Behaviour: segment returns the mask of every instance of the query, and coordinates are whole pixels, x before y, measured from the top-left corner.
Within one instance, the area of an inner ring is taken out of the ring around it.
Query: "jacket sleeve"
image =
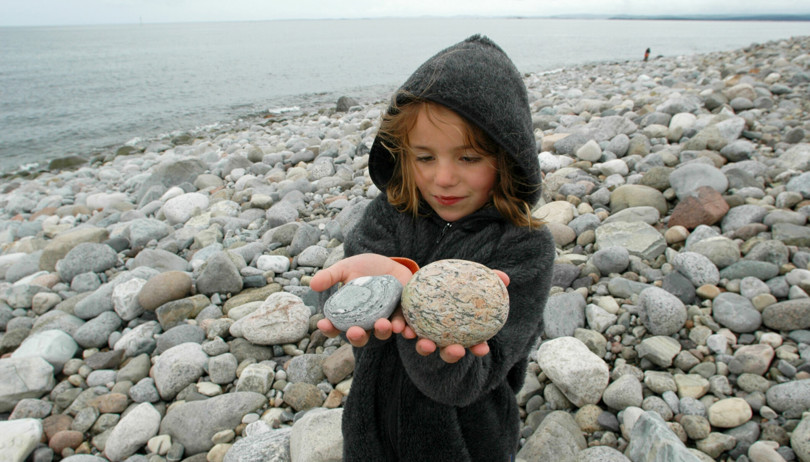
[[[510,370],[518,363],[526,359],[531,347],[542,330],[542,315],[549,292],[556,246],[547,227],[532,231],[508,225],[489,261],[479,261],[490,268],[504,271],[510,278],[508,289],[510,300],[510,311],[504,327],[489,341],[490,353],[480,358],[468,352],[461,360],[453,364],[446,364],[436,352],[427,357],[420,356],[415,350],[415,340],[407,340],[397,335],[399,353],[409,377],[421,392],[433,400],[452,406],[467,406],[506,381]]]

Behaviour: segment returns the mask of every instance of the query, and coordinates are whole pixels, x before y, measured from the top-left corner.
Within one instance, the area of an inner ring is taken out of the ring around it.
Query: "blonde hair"
[[[410,155],[409,133],[414,126],[421,111],[426,111],[426,115],[432,119],[436,108],[440,107],[451,110],[432,101],[410,97],[407,103],[396,106],[383,117],[378,134],[384,147],[394,158],[394,169],[386,187],[388,202],[404,213],[410,213],[413,217],[419,216],[420,194],[417,188],[414,173],[414,156]],[[491,201],[500,214],[515,225],[525,227],[542,227],[543,221],[532,216],[530,203],[518,196],[519,178],[515,173],[517,168],[513,159],[505,150],[491,139],[482,129],[460,116],[464,123],[464,135],[471,147],[494,164],[497,173]]]

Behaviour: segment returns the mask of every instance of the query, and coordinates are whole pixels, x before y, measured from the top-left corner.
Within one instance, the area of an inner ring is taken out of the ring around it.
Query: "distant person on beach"
[[[644,55],[644,62],[647,62],[651,51],[650,48],[647,48]]]
[[[507,461],[515,458],[520,438],[519,410],[515,395],[523,385],[530,350],[542,332],[542,315],[550,289],[555,245],[548,228],[530,214],[541,193],[541,179],[526,87],[516,67],[502,49],[486,37],[473,36],[442,51],[423,63],[395,94],[371,148],[368,167],[372,181],[382,192],[366,208],[362,218],[345,240],[345,259],[315,274],[309,286],[317,292],[362,276],[392,274],[405,285],[419,266],[447,258],[474,261],[498,271],[507,286],[510,304],[508,318],[500,331],[486,341],[468,348],[455,344],[439,348],[433,341],[418,337],[398,309],[390,318],[377,319],[372,332],[353,325],[343,333],[353,347],[356,364],[350,393],[345,404],[342,423],[345,461]],[[340,333],[328,319],[317,322],[320,330],[332,338]]]

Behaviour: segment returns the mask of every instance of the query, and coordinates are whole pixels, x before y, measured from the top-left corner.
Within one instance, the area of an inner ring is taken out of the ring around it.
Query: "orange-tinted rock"
[[[115,414],[122,413],[127,408],[128,400],[127,396],[121,393],[110,393],[98,397],[92,400],[89,404],[91,406],[97,407],[101,414],[110,413]]]
[[[680,201],[673,211],[668,224],[670,227],[679,225],[691,230],[702,224],[710,226],[720,221],[729,210],[729,205],[719,192],[708,186],[704,186],[697,190],[697,197],[693,196],[687,197]]]
[[[33,213],[29,219],[29,221],[34,221],[40,216],[50,216],[55,214],[57,209],[56,207],[46,207],[34,213]]]
[[[65,414],[55,414],[45,418],[42,423],[44,432],[47,438],[50,439],[56,434],[61,431],[69,430],[74,419],[69,415]]]
[[[75,449],[83,442],[83,435],[81,432],[72,430],[64,430],[57,433],[51,437],[48,444],[55,454],[62,454],[62,451],[67,448]]]
[[[138,295],[138,301],[143,308],[148,311],[153,311],[162,305],[168,302],[184,298],[190,294],[192,286],[192,279],[187,273],[179,271],[168,271],[151,277],[142,288]]]

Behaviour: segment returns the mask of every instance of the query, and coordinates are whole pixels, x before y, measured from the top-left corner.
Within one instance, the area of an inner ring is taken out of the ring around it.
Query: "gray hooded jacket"
[[[519,411],[515,396],[523,384],[529,352],[542,330],[542,313],[549,293],[555,249],[549,230],[518,227],[505,219],[491,205],[449,224],[434,213],[417,217],[398,212],[381,194],[369,204],[363,217],[345,241],[346,256],[367,252],[414,259],[421,267],[436,260],[452,258],[471,260],[505,272],[509,277],[510,314],[502,330],[488,341],[490,353],[480,358],[468,353],[458,363],[446,364],[437,353],[424,357],[415,352],[415,341],[396,335],[385,341],[373,339],[364,347],[354,349],[356,364],[352,388],[343,413],[344,461],[507,461],[516,454],[519,436]],[[446,105],[482,128],[514,158],[522,184],[530,185],[520,193],[532,205],[540,196],[540,179],[526,90],[521,77],[505,53],[488,39],[476,35],[435,55],[418,69],[403,86],[401,90]],[[368,163],[371,177],[384,193],[393,170],[391,155],[376,139]]]

